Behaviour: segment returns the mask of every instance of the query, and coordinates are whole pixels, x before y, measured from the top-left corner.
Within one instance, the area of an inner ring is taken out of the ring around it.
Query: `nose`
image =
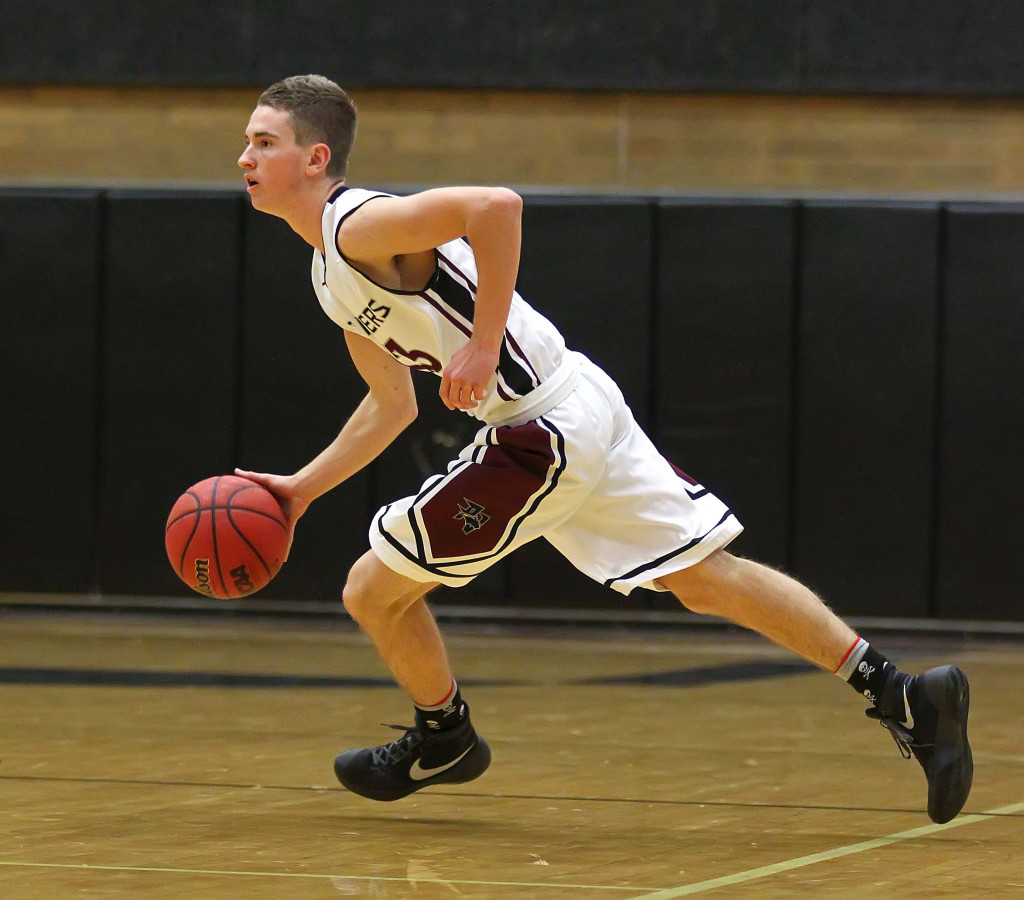
[[[253,168],[255,164],[250,155],[251,145],[247,144],[237,161],[238,166],[245,169]]]

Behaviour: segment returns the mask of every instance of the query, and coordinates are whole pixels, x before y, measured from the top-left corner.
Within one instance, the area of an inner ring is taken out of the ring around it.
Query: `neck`
[[[328,182],[309,193],[308,197],[298,204],[295,209],[282,216],[292,229],[306,242],[323,253],[324,249],[321,225],[324,208],[331,194],[340,186],[344,184],[343,179],[332,182]]]

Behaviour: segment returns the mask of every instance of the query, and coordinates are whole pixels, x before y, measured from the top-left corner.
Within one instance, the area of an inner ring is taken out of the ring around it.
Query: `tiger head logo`
[[[470,534],[480,529],[491,517],[486,514],[483,506],[463,497],[463,501],[459,503],[458,511],[453,518],[457,520],[462,519],[462,530],[464,535]]]

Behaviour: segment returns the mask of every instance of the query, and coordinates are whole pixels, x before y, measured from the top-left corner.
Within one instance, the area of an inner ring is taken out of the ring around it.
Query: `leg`
[[[857,637],[813,592],[784,574],[719,550],[697,564],[658,579],[658,583],[672,592],[692,611],[720,616],[758,632],[820,667],[836,672]],[[928,813],[934,822],[945,823],[961,812],[972,786],[973,760],[967,734],[969,691],[966,676],[955,666],[943,666],[914,677],[880,666],[879,675],[887,673],[882,689],[877,692],[863,691],[876,705],[867,715],[880,720],[891,731],[905,758],[913,754],[923,767],[928,783]]]
[[[719,550],[694,566],[661,577],[657,582],[670,591],[688,608],[695,612],[720,616],[757,632],[811,662],[834,673],[858,636],[810,590],[790,577],[768,567]]]
[[[423,596],[435,585],[414,581],[386,567],[371,550],[353,565],[342,596],[347,610],[369,636],[394,676],[416,705],[415,726],[407,730],[402,738],[380,747],[346,751],[336,758],[334,768],[339,781],[350,790],[371,799],[386,801],[399,799],[428,785],[464,783],[480,776],[490,764],[490,751],[485,741],[476,734],[452,677],[440,632]]]
[[[433,706],[448,694],[453,680],[443,642],[435,620],[423,597],[436,585],[414,581],[387,568],[372,551],[367,551],[353,566],[344,590],[343,599],[346,609],[372,641],[399,684],[418,706]]]

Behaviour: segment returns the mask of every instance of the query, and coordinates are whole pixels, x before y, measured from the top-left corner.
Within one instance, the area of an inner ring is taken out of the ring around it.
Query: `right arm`
[[[369,390],[333,442],[305,466],[289,477],[235,469],[235,473],[263,485],[279,499],[292,527],[313,500],[337,486],[363,468],[384,451],[417,416],[417,406],[410,370],[396,361],[392,356],[368,339],[345,331],[346,342],[354,363]]]

